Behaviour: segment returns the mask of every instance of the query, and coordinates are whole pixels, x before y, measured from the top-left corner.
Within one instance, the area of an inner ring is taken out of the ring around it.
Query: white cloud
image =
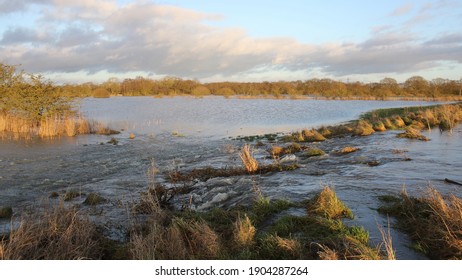
[[[50,5],[42,0],[41,14],[35,28],[12,27],[4,32],[0,41],[0,61],[23,65],[27,71],[65,73],[81,72],[94,73],[105,71],[110,73],[141,72],[199,78],[252,76],[266,68],[269,74],[279,71],[298,74],[322,70],[325,74],[338,76],[373,73],[406,72],[433,67],[443,60],[462,63],[462,33],[454,33],[420,42],[421,38],[408,28],[404,30],[389,25],[373,28],[373,36],[359,43],[340,42],[321,45],[304,44],[290,38],[269,38],[261,39],[251,38],[242,28],[227,28],[211,26],[207,22],[220,20],[220,15],[209,14],[173,6],[162,5],[145,1],[119,6],[116,1],[86,1],[54,0]],[[407,5],[394,11],[402,14],[411,7]],[[21,9],[20,3],[9,10]]]

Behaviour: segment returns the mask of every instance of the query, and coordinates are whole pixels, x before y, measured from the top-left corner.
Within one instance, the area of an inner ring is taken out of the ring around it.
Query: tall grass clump
[[[355,131],[354,131],[356,135],[361,136],[367,136],[373,134],[375,131],[370,123],[366,121],[362,120],[360,120],[356,126]]]
[[[326,186],[320,193],[313,198],[313,203],[308,207],[308,211],[314,213],[323,215],[331,219],[340,218],[342,217],[353,218],[353,214],[351,210],[339,199],[333,189],[327,186]]]
[[[171,220],[159,219],[157,220],[153,219],[144,229],[144,231],[135,232],[131,234],[131,240],[129,246],[131,255],[133,259],[147,260],[164,259],[162,260],[175,259],[214,259],[218,257],[221,250],[221,246],[219,241],[219,237],[213,229],[204,221],[185,220],[180,218],[174,218]],[[166,225],[163,223],[170,223]]]
[[[244,166],[247,171],[247,172],[252,173],[256,172],[258,170],[259,166],[258,162],[253,155],[253,153],[251,150],[250,146],[246,144],[246,145],[243,146],[239,155]]]
[[[254,240],[256,232],[256,228],[253,226],[251,221],[247,215],[244,215],[244,218],[241,218],[239,215],[237,220],[234,225],[234,237],[235,241],[239,247],[250,247],[254,242]]]
[[[426,194],[422,197],[411,197],[405,192],[404,192],[386,205],[381,207],[380,211],[396,217],[398,227],[410,235],[410,236],[415,243],[413,247],[424,253],[432,259],[462,259],[462,200],[451,194],[444,198],[435,188],[429,187]]]
[[[23,259],[30,260],[63,260],[86,259],[99,259],[102,255],[102,249],[99,235],[97,231],[96,226],[85,217],[79,214],[77,210],[73,208],[67,208],[60,204],[47,209],[42,213],[23,216],[20,221],[19,227],[11,230],[9,237],[0,242],[0,259],[9,260],[18,260]]]

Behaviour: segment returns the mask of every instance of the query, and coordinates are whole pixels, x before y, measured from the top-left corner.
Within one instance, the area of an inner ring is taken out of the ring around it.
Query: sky
[[[288,81],[327,78],[343,81],[373,82],[389,76],[402,82],[412,76],[419,75],[429,80],[440,78],[458,80],[462,78],[462,0],[431,0],[415,1],[379,0],[375,1],[343,0],[289,0],[279,1],[247,0],[219,1],[165,0],[161,1],[147,0],[0,0],[0,63],[16,65],[28,72],[40,74],[58,83],[103,82],[110,78],[133,78],[139,76],[156,79],[168,76],[199,80],[203,82],[226,81]]]

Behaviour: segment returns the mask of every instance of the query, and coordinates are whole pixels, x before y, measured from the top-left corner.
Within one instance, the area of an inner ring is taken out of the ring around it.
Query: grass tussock
[[[133,233],[130,242],[130,252],[133,259],[138,260],[153,260],[160,259],[164,260],[175,259],[213,259],[217,258],[220,251],[219,237],[209,226],[205,221],[186,221],[180,218],[174,218],[168,226],[163,225],[160,221],[151,221],[150,225],[144,229],[145,233]]]
[[[315,129],[307,130],[309,129],[304,129],[302,132],[303,137],[304,141],[309,142],[318,142],[325,141],[326,139],[323,135],[316,130]]]
[[[243,164],[248,173],[253,173],[257,171],[259,166],[258,162],[253,155],[253,153],[251,150],[250,145],[245,145],[243,146],[239,155]]]
[[[376,132],[375,131],[370,123],[364,120],[360,120],[357,124],[354,133],[359,136],[367,136],[372,134]]]
[[[462,259],[462,200],[454,195],[444,197],[435,189],[430,187],[427,191],[426,195],[422,197],[411,197],[405,192],[391,200],[378,210],[382,212],[397,218],[397,226],[404,231],[409,234],[412,239],[415,243],[414,248],[424,253],[429,257],[433,259]]]
[[[372,128],[374,131],[381,132],[386,131],[387,129],[383,122],[382,121],[378,121],[374,123],[373,122]]]
[[[52,207],[43,213],[38,213],[22,217],[18,228],[11,231],[8,238],[0,242],[0,259],[7,260],[17,260],[21,259],[36,260],[63,260],[86,259],[97,259],[101,258],[103,252],[101,247],[100,238],[95,225],[85,218],[79,215],[76,209],[72,208],[67,208],[60,204],[60,205]]]
[[[88,195],[83,203],[87,205],[91,205],[93,206],[106,202],[106,199],[104,198],[100,195],[96,193],[90,193]]]
[[[405,132],[397,134],[398,139],[399,138],[403,138],[414,139],[424,141],[429,141],[430,139],[420,133],[419,130],[409,127],[408,127]]]
[[[331,219],[342,218],[342,217],[349,218],[353,218],[353,214],[351,210],[339,199],[334,191],[330,187],[326,186],[318,195],[316,195],[312,202],[308,207],[308,211],[314,213],[318,214],[323,215]]]
[[[249,247],[254,243],[254,239],[256,234],[256,228],[253,226],[251,221],[247,215],[244,215],[244,218],[238,217],[237,221],[235,222],[234,237],[236,244],[240,247]]]
[[[304,154],[305,156],[310,157],[321,156],[327,154],[322,150],[321,149],[314,147],[310,147],[312,148],[307,149]]]
[[[358,147],[352,147],[348,146],[343,148],[336,153],[341,154],[346,154],[355,152],[361,149],[357,148]]]

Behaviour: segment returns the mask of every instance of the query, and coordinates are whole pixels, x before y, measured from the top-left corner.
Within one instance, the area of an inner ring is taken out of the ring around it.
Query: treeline
[[[429,81],[420,76],[414,76],[399,84],[394,78],[385,78],[376,83],[346,82],[337,81],[330,79],[312,79],[304,81],[252,82],[225,82],[201,83],[196,80],[185,80],[174,77],[168,77],[158,80],[149,79],[142,77],[120,81],[116,78],[112,78],[101,84],[86,83],[60,86],[60,91],[65,95],[81,97],[93,96],[98,97],[106,97],[119,95],[126,96],[170,96],[181,95],[204,96],[208,95],[229,96],[235,95],[244,96],[272,96],[276,97],[287,96],[307,96],[316,98],[343,99],[382,99],[403,98],[462,99],[462,80],[457,81],[439,78]]]
[[[4,103],[0,105],[0,110],[18,108],[15,101],[19,100],[24,101],[31,96],[38,97],[30,102],[22,102],[21,106],[31,105],[35,108],[24,108],[27,113],[33,111],[36,117],[57,110],[61,110],[68,105],[67,97],[86,97],[133,96],[170,96],[181,95],[204,96],[208,95],[229,96],[237,95],[258,97],[263,96],[280,97],[285,96],[289,97],[306,96],[317,98],[340,99],[383,99],[404,98],[455,99],[462,99],[462,80],[451,80],[439,78],[429,81],[420,76],[414,76],[401,83],[392,78],[385,78],[376,83],[346,82],[337,81],[330,79],[312,79],[304,81],[254,82],[225,82],[201,83],[196,80],[191,80],[174,77],[167,77],[157,80],[142,77],[120,80],[116,78],[111,78],[101,84],[89,83],[56,85],[39,75],[29,74],[19,70],[14,66],[5,65],[0,63],[0,100]],[[54,104],[50,108],[48,104]]]

